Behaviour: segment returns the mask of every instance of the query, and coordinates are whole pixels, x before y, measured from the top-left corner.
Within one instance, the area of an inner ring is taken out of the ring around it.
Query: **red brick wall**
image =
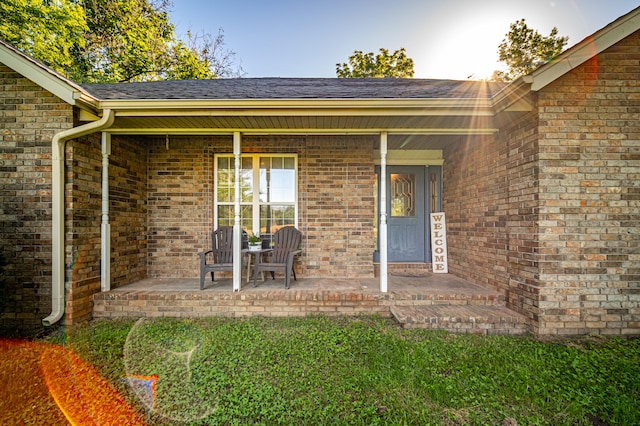
[[[148,147],[148,215],[147,220],[148,232],[147,273],[149,277],[161,278],[176,277],[197,277],[199,273],[199,260],[198,253],[206,249],[213,219],[213,152],[216,146],[230,147],[231,136],[210,138],[196,137],[171,137],[168,146],[165,139],[150,141]]]
[[[640,83],[640,33],[636,33],[532,96],[534,112],[517,117],[499,117],[503,125],[496,137],[467,138],[444,149],[445,164],[443,169],[444,203],[449,232],[450,272],[473,281],[496,286],[506,291],[510,307],[528,316],[538,334],[640,334],[640,188]]]
[[[101,291],[101,233],[102,211],[102,150],[101,137],[99,133],[68,142],[66,153],[66,186],[67,190],[65,227],[66,233],[68,291],[66,305],[66,322],[73,323],[90,319],[93,309],[91,298],[94,293]],[[144,142],[132,137],[112,136],[111,153],[109,157],[109,219],[111,226],[111,287],[114,288],[146,277],[147,219],[146,215],[147,151]]]
[[[493,136],[462,137],[458,143],[449,144],[443,152],[445,162],[443,168],[443,210],[447,216],[449,272],[472,281],[506,290],[509,286],[508,271],[508,244],[507,225],[509,217],[508,192],[509,188],[508,171],[506,167],[507,150],[503,141]]]
[[[374,209],[374,178],[373,148],[376,137],[321,137],[306,137],[306,157],[301,158],[301,168],[299,181],[302,186],[299,191],[306,207],[302,212],[307,216],[301,218],[301,228],[305,234],[305,274],[315,277],[328,277],[332,276],[349,277],[373,276],[373,253],[375,249],[375,243],[373,231]]]
[[[507,174],[505,178],[508,182],[507,202],[508,212],[505,234],[508,240],[507,261],[507,270],[508,284],[506,297],[509,307],[527,316],[533,325],[537,326],[539,319],[539,290],[546,284],[539,279],[539,252],[541,244],[538,231],[539,194],[540,190],[538,160],[538,124],[536,112],[506,121],[508,125],[499,133],[499,141],[506,146],[506,154],[505,169]],[[531,98],[535,103],[535,95]]]
[[[72,110],[70,106],[0,63],[0,177],[0,248],[7,261],[5,277],[5,310],[0,315],[0,327],[4,329],[28,328],[32,329],[41,327],[41,320],[51,313],[51,140],[55,133],[72,127]]]
[[[111,154],[109,160],[109,189],[110,209],[109,218],[111,226],[111,287],[116,288],[120,286],[146,277],[147,273],[148,217],[147,219],[148,150],[144,138],[134,137],[113,136],[111,143]]]
[[[65,313],[67,322],[72,323],[90,319],[92,310],[91,295],[100,289],[100,272],[101,238],[100,228],[101,216],[101,143],[100,134],[95,134],[85,138],[68,141],[66,145],[65,164],[65,257],[67,289],[68,288]]]
[[[538,319],[538,290],[542,283],[537,279],[538,269],[537,253],[538,249],[537,224],[538,198],[537,154],[537,137],[535,113],[499,117],[504,124],[500,132],[494,136],[482,136],[462,138],[459,143],[451,144],[444,150],[445,164],[443,168],[443,208],[447,216],[449,263],[449,272],[474,282],[492,286],[505,291],[509,307],[527,316],[533,325]]]
[[[541,296],[541,333],[563,333],[640,334],[640,82],[640,31],[636,33],[542,90],[539,97],[540,117],[540,238],[541,242],[540,279],[547,284]]]
[[[372,254],[374,249],[373,230],[374,199],[373,190],[373,137],[327,137],[317,136],[255,137],[247,136],[242,139],[242,152],[267,153],[298,153],[299,228],[303,233],[303,252],[295,269],[302,275],[315,277],[337,275],[346,277],[369,276],[373,275]],[[168,150],[164,138],[149,142],[148,201],[148,277],[197,277],[199,273],[197,253],[207,248],[213,220],[213,163],[215,153],[232,153],[232,140],[230,136],[220,137],[171,137]]]

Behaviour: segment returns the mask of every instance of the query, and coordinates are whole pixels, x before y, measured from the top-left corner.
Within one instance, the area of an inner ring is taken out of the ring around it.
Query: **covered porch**
[[[54,212],[54,245],[72,244],[73,265],[66,308],[70,317],[131,316],[190,315],[303,315],[316,312],[342,313],[379,312],[391,316],[393,308],[413,300],[437,305],[440,299],[470,305],[485,293],[472,291],[470,296],[445,277],[432,292],[424,278],[395,276],[387,253],[402,245],[387,238],[401,233],[389,231],[388,218],[394,216],[385,186],[393,167],[421,168],[421,212],[415,215],[424,228],[417,234],[406,228],[402,234],[424,241],[418,257],[406,260],[428,273],[431,261],[426,233],[428,212],[443,211],[442,175],[424,170],[446,170],[444,151],[452,146],[481,145],[498,131],[494,118],[496,110],[510,107],[509,96],[490,99],[499,88],[484,82],[446,82],[444,87],[431,81],[353,82],[297,81],[284,81],[278,92],[270,79],[250,81],[180,82],[206,98],[165,99],[154,85],[128,85],[126,94],[121,86],[101,85],[88,87],[100,100],[102,119],[80,126],[68,139],[87,133],[91,136],[72,142],[73,162],[65,162],[64,139],[54,141],[60,152],[54,164],[54,176],[65,170],[82,191],[76,191],[77,205],[90,203],[93,214],[89,222],[83,210],[68,225],[63,222],[63,178],[53,184]],[[266,284],[254,290],[242,280],[240,230],[263,233],[262,215],[276,210],[283,212],[281,226],[295,225],[303,234],[302,253],[296,264],[300,279],[286,295],[283,289]],[[210,244],[210,232],[223,224],[234,226],[235,271],[227,284],[219,283],[197,295],[197,255]],[[290,205],[262,198],[261,175],[276,169],[275,162],[263,167],[262,160],[282,160],[282,169],[292,173]],[[64,304],[64,249],[54,250],[53,299]],[[256,86],[257,92],[233,94],[248,82]],[[300,98],[301,85],[317,95],[313,100]],[[96,174],[97,160],[101,160],[100,176],[88,181],[83,176]],[[400,287],[404,279],[414,279],[411,290]],[[504,305],[505,295],[496,293],[492,298]],[[448,169],[457,174],[464,173],[452,163]],[[57,308],[57,316],[64,312],[64,305]],[[251,178],[256,187],[244,186]]]
[[[503,292],[467,281],[449,274],[431,274],[416,276],[390,274],[386,293],[379,290],[379,278],[299,278],[293,281],[289,290],[284,289],[282,278],[277,275],[274,281],[269,277],[256,286],[243,282],[240,292],[233,291],[233,278],[222,278],[212,283],[209,279],[204,291],[199,290],[199,279],[147,278],[106,292],[96,293],[93,297],[93,318],[113,318],[124,317],[137,318],[171,316],[187,318],[217,316],[239,317],[264,316],[351,315],[376,314],[395,318],[404,328],[424,328],[483,334],[521,334],[530,332],[525,317],[506,308],[506,298]]]

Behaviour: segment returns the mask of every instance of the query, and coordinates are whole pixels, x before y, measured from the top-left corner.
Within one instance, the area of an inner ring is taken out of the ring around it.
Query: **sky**
[[[508,32],[510,24],[524,18],[528,27],[547,37],[554,26],[561,36],[569,36],[568,48],[640,5],[640,0],[262,0],[174,0],[170,15],[180,37],[188,31],[214,34],[223,29],[225,48],[235,52],[235,60],[242,68],[246,77],[336,77],[336,63],[346,63],[355,50],[378,53],[381,47],[392,52],[403,47],[414,62],[415,78],[457,79],[481,79],[490,77],[494,70],[505,68],[498,60],[497,49]]]

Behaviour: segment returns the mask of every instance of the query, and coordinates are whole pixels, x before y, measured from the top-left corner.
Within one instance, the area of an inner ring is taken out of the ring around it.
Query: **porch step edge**
[[[503,306],[495,305],[490,306],[478,305],[397,305],[389,307],[392,315],[405,329],[425,329],[442,330],[461,333],[492,334],[526,334],[531,331],[526,317]]]
[[[506,297],[502,294],[498,293],[492,294],[481,294],[477,293],[467,294],[421,294],[409,293],[405,294],[395,293],[390,296],[396,306],[413,306],[442,305],[475,305],[506,306]]]

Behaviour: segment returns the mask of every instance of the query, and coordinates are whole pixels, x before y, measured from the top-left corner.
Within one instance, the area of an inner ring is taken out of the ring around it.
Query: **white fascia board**
[[[525,76],[511,83],[496,94],[493,99],[494,105],[494,109],[496,112],[509,111],[531,111],[533,106],[530,97],[528,96],[530,92],[530,83],[529,76]]]
[[[196,136],[223,135],[231,135],[235,132],[239,132],[245,135],[363,135],[376,135],[384,131],[391,135],[489,135],[499,132],[498,128],[462,128],[458,129],[444,128],[400,128],[396,129],[382,128],[306,128],[302,129],[278,128],[267,129],[255,128],[127,128],[109,127],[109,133],[115,135],[192,135]]]
[[[96,100],[85,92],[79,87],[59,76],[53,71],[33,60],[26,55],[3,44],[0,44],[0,62],[7,66],[44,89],[48,91],[70,105],[86,104],[87,105],[95,105]]]
[[[0,45],[0,61],[10,68],[61,99],[71,105],[75,105],[78,97],[76,89],[64,82],[56,78],[50,73],[34,63],[16,55]]]
[[[320,112],[324,115],[354,115],[354,112],[370,115],[405,115],[409,110],[418,115],[493,115],[492,100],[484,99],[371,99],[361,100],[327,99],[306,100],[300,99],[275,100],[271,99],[231,100],[125,100],[100,101],[100,108],[116,110],[118,116],[158,116],[179,115],[186,116],[203,115],[238,115],[239,111],[243,115],[269,115],[276,111],[281,115],[316,115]]]
[[[531,91],[538,91],[545,87],[562,76],[640,29],[640,8],[638,8],[610,24],[564,52],[549,63],[532,72],[529,77],[531,78]]]

